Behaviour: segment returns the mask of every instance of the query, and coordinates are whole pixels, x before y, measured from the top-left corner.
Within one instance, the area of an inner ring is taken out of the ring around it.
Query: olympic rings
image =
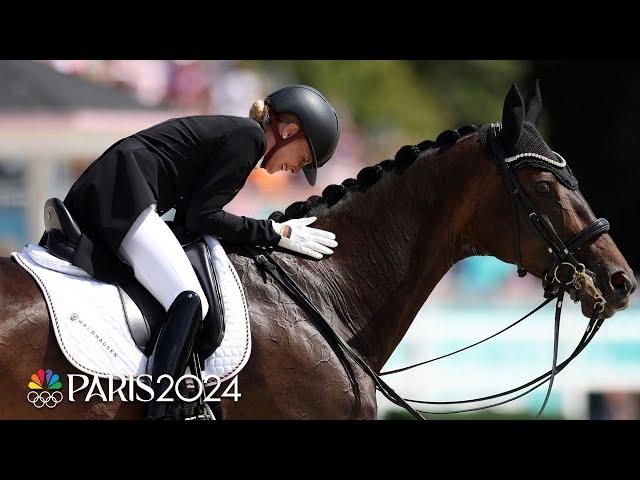
[[[59,391],[50,392],[46,390],[41,392],[36,391],[32,390],[27,395],[27,400],[34,405],[38,409],[42,408],[46,406],[51,409],[58,405],[63,399],[63,394]]]

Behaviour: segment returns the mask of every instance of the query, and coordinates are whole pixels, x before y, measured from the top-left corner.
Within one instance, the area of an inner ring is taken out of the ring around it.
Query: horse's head
[[[551,249],[544,233],[545,228],[551,230],[551,236],[557,235],[564,245],[571,246],[571,240],[590,226],[597,227],[587,231],[580,246],[569,250],[576,265],[583,265],[589,275],[580,278],[588,280],[586,288],[583,281],[569,285],[568,290],[573,299],[581,301],[583,314],[590,316],[596,303],[604,298],[606,302],[603,313],[606,318],[627,307],[636,284],[632,270],[612,239],[606,232],[606,222],[595,223],[596,217],[578,188],[578,183],[564,159],[550,149],[537,130],[542,104],[539,88],[537,83],[524,102],[515,84],[505,99],[501,128],[497,125],[490,127],[487,136],[487,147],[492,148],[492,131],[495,139],[493,151],[496,169],[484,187],[485,196],[476,207],[488,212],[490,223],[482,228],[482,241],[487,252],[511,263],[520,263],[523,268],[540,278],[547,287],[552,283],[554,272],[571,278],[572,268],[569,264],[556,270],[563,260]],[[518,205],[518,226],[514,222],[513,205]],[[531,210],[536,211],[532,223],[530,216]],[[521,193],[512,196],[513,191],[519,189]],[[502,156],[495,151],[501,152],[504,163],[497,160]],[[535,218],[540,218],[537,228]],[[518,259],[517,245],[521,251]],[[532,209],[527,211],[526,204]]]

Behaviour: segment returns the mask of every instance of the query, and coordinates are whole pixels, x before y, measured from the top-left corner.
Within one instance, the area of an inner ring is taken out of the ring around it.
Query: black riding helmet
[[[325,164],[333,155],[337,146],[339,137],[339,125],[336,112],[324,96],[317,90],[311,87],[303,85],[291,85],[279,89],[267,96],[264,103],[276,114],[292,113],[296,115],[300,120],[304,135],[310,146],[313,158],[313,162],[303,168],[305,176],[310,185],[315,185],[317,169]],[[278,148],[281,142],[276,137]]]

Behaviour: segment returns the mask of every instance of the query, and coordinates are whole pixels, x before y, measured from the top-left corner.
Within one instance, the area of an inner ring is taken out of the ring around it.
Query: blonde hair
[[[264,128],[268,123],[269,119],[268,108],[263,100],[258,100],[253,102],[249,113],[249,117],[257,122]]]
[[[257,122],[264,128],[269,124],[269,114],[267,106],[263,100],[255,100],[250,108],[249,117]],[[281,119],[286,121],[290,123],[294,123],[301,127],[301,123],[299,119],[296,115],[291,113],[286,112],[278,115]]]

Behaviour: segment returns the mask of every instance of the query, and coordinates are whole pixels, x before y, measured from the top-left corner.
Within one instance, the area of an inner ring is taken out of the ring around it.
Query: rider
[[[119,141],[111,147],[83,173],[71,188],[64,202],[84,232],[72,262],[99,280],[112,281],[125,271],[132,275],[166,308],[167,318],[148,362],[155,399],[165,390],[154,380],[164,373],[178,378],[184,371],[199,328],[209,309],[206,298],[190,263],[175,235],[159,215],[176,207],[176,221],[182,221],[187,231],[212,235],[232,243],[281,247],[320,259],[333,253],[332,248],[337,246],[333,232],[307,227],[315,218],[280,223],[234,215],[221,209],[234,198],[259,160],[263,157],[261,167],[271,174],[287,170],[295,175],[302,169],[309,184],[315,185],[317,169],[331,158],[338,144],[339,126],[336,112],[322,94],[315,89],[304,85],[291,85],[273,92],[263,101],[254,102],[248,118],[218,115],[205,115],[171,119]],[[167,402],[149,402],[146,418],[155,419],[168,417]]]

